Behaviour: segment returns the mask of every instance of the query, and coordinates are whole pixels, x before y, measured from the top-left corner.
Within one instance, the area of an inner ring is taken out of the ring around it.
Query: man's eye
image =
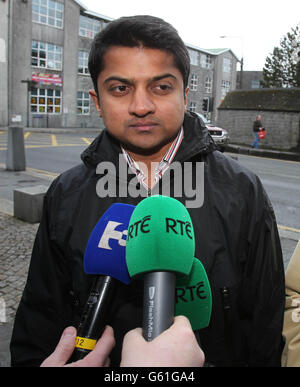
[[[110,87],[110,90],[112,93],[120,95],[125,94],[128,92],[128,87],[125,85],[117,85],[119,86],[114,86]]]
[[[158,84],[160,85],[156,85],[154,89],[155,89],[155,91],[161,94],[165,94],[170,92],[173,89],[171,85],[167,84]]]
[[[117,86],[116,89],[117,91],[124,92],[127,90],[127,86]]]

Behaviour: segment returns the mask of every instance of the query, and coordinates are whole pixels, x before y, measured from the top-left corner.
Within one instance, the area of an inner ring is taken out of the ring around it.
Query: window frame
[[[231,82],[227,80],[226,80],[222,80],[221,89],[221,95],[223,99],[230,90],[231,84]]]
[[[200,65],[199,64],[199,52],[196,50],[189,48],[188,47],[188,51],[190,59],[190,64],[196,66]]]
[[[224,73],[231,73],[232,71],[232,59],[227,57],[223,57],[223,63],[222,68]]]
[[[88,38],[93,39],[97,33],[101,31],[102,29],[101,21],[97,19],[83,15],[80,15],[79,26],[79,36],[85,37]],[[99,24],[99,29],[95,26]]]
[[[190,84],[190,90],[193,91],[197,91],[198,89],[198,78],[197,74],[192,73],[194,74],[191,75]]]
[[[213,83],[213,81],[211,77],[207,76],[205,79],[205,83],[204,85],[206,94],[207,93],[212,93]]]
[[[77,115],[81,116],[85,116],[90,115],[90,96],[88,92],[83,91],[79,90],[78,92],[77,90]],[[88,106],[85,106],[83,102],[88,101]],[[81,111],[79,110],[82,109]],[[81,97],[80,95],[81,93]],[[79,102],[80,100],[80,104]]]
[[[84,50],[79,50],[78,53],[78,68],[77,70],[78,74],[83,75],[90,75],[89,73],[88,66],[88,62],[89,52]],[[80,69],[84,70],[81,73]],[[80,57],[80,54],[82,54],[84,55]],[[80,66],[81,65],[83,66]]]
[[[31,53],[31,66],[34,67],[42,68],[51,70],[62,71],[63,55],[63,48],[62,46],[35,40],[32,40]],[[53,67],[48,65],[53,61]],[[32,63],[36,60],[37,64]],[[33,55],[36,51],[37,55]],[[45,62],[45,66],[41,65]],[[59,54],[59,59],[56,58]],[[36,47],[33,45],[36,44]],[[50,48],[53,47],[53,50]],[[44,55],[40,54],[44,53]]]
[[[193,101],[190,101],[188,110],[191,112],[192,112],[196,113],[197,103]]]
[[[50,26],[50,27],[62,29],[64,28],[64,3],[54,0],[32,0],[32,22],[33,22]]]
[[[61,114],[62,102],[62,91],[57,89],[39,87],[31,89],[30,98],[30,110],[31,114],[45,114],[57,115]],[[32,103],[34,98],[36,98],[36,103]],[[55,102],[59,100],[59,104]],[[36,107],[36,110],[33,108]]]

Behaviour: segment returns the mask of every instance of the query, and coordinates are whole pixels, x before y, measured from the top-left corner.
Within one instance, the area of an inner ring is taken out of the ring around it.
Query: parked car
[[[220,147],[222,150],[222,145],[224,145],[228,143],[230,139],[229,135],[227,130],[223,129],[224,128],[217,127],[210,123],[202,114],[198,113],[196,113],[200,118],[203,122],[207,128],[210,134],[214,140]]]

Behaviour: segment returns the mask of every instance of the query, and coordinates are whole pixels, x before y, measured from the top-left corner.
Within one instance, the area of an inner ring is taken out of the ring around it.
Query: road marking
[[[57,147],[81,147],[85,145],[81,144],[57,144],[56,146],[51,144],[47,144],[49,145],[25,145],[25,149],[43,148],[50,148],[54,146]],[[7,147],[0,147],[0,151],[4,151],[7,150]]]
[[[28,168],[27,166],[26,171],[28,172],[32,172],[42,174],[53,177],[55,178],[59,176],[59,173],[56,173],[44,170],[41,170],[33,168]]]
[[[24,139],[26,139],[30,136],[31,132],[26,132],[24,135]]]
[[[88,145],[92,144],[91,143],[91,141],[86,138],[82,137],[81,139]]]
[[[298,233],[300,233],[300,229],[298,229],[290,227],[279,225],[278,224],[278,228],[283,230],[290,231]]]
[[[51,133],[51,138],[52,146],[57,146],[58,145],[56,137],[56,135],[52,134]]]

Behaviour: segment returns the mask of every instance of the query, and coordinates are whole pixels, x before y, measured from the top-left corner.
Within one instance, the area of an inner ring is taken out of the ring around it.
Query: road
[[[300,163],[289,161],[270,159],[260,157],[241,155],[232,155],[242,164],[257,174],[260,178],[269,196],[275,211],[277,222],[283,227],[293,230],[300,230]],[[54,175],[58,174],[68,169],[81,162],[80,155],[85,148],[90,144],[97,135],[97,133],[91,134],[82,133],[58,134],[25,132],[26,163],[27,167],[49,172]],[[7,134],[4,132],[0,132],[0,163],[5,163],[6,158]]]
[[[292,228],[300,229],[300,163],[298,162],[270,159],[252,156],[238,155],[238,161],[249,169],[256,173],[261,180],[274,208],[278,223],[287,227]]]

